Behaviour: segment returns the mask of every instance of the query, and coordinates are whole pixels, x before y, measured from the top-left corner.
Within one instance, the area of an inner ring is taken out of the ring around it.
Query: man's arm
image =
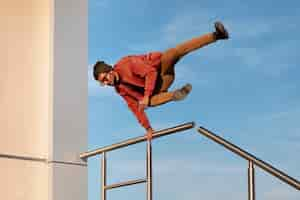
[[[133,113],[137,119],[140,124],[148,131],[150,129],[152,129],[150,123],[146,114],[143,109],[139,109],[139,104],[137,100],[136,100],[132,97],[128,95],[120,95],[123,97],[127,104],[129,108]]]

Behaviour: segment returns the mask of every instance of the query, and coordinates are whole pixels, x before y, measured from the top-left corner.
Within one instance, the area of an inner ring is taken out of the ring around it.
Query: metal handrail
[[[110,185],[106,185],[106,152],[110,151],[145,141],[147,140],[147,136],[142,136],[127,140],[108,146],[90,151],[80,154],[80,158],[85,160],[90,157],[95,155],[102,154],[101,167],[101,174],[102,178],[101,183],[101,199],[106,200],[107,194],[106,195],[107,190],[115,188],[138,184],[143,183],[147,183],[147,200],[152,200],[152,148],[151,141],[147,141],[146,170],[146,178],[128,181],[117,183]],[[229,142],[206,129],[202,127],[198,127],[198,132],[202,134],[242,157],[249,161],[248,170],[248,200],[255,200],[255,173],[254,164],[293,187],[300,190],[300,182],[281,171],[275,168],[269,164],[261,160],[247,152],[235,145]],[[164,129],[153,133],[153,139],[185,130],[189,129],[194,127],[194,122],[190,122],[170,128]]]
[[[92,156],[94,156],[98,154],[103,154],[101,153],[110,151],[127,146],[145,141],[147,140],[147,137],[145,136],[141,136],[139,137],[138,137],[130,139],[104,147],[96,149],[91,151],[85,152],[80,154],[80,158],[82,159],[86,159]],[[195,123],[194,122],[190,122],[188,123],[182,124],[174,127],[161,130],[157,131],[153,133],[153,139],[164,136],[168,135],[181,131],[189,129],[194,127]]]
[[[128,186],[141,183],[146,183],[147,181],[147,179],[145,178],[141,179],[134,180],[128,181],[126,181],[114,184],[108,185],[107,185],[103,188],[107,190],[109,189],[112,189],[121,187]]]
[[[80,158],[84,160],[90,157],[95,155],[102,154],[101,165],[101,199],[106,200],[107,194],[107,190],[115,188],[143,183],[147,183],[147,200],[152,200],[152,148],[151,141],[145,136],[141,136],[124,141],[108,146],[80,154]],[[106,185],[106,173],[107,175],[106,166],[106,153],[113,150],[131,145],[142,142],[147,140],[147,146],[146,163],[146,178],[128,181],[117,183],[110,185]],[[190,122],[170,128],[164,129],[153,133],[153,139],[164,136],[181,131],[193,128],[195,124],[194,122]]]
[[[254,163],[256,165],[274,176],[278,178],[284,182],[297,189],[300,190],[300,182],[297,180],[289,176],[283,172],[277,169],[271,165],[261,160],[247,152],[235,145],[229,142],[221,137],[202,127],[198,127],[198,132],[209,138],[219,144],[242,157],[250,162]]]

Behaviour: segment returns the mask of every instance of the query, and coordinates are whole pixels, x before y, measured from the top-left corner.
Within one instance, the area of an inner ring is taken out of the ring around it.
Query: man
[[[118,61],[113,67],[100,60],[95,64],[93,73],[95,80],[99,81],[102,85],[113,86],[118,94],[123,97],[131,111],[132,111],[140,123],[146,130],[146,135],[148,140],[152,139],[153,130],[144,111],[148,107],[153,107],[172,101],[178,101],[183,99],[188,95],[192,88],[191,84],[185,84],[182,88],[172,91],[167,91],[175,79],[175,65],[182,57],[190,52],[222,39],[228,39],[229,37],[228,33],[221,22],[215,22],[215,31],[192,39],[167,50],[164,52],[151,52],[147,54],[127,56]]]

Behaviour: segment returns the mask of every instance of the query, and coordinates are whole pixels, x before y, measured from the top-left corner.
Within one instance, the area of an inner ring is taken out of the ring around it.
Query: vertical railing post
[[[106,155],[105,151],[102,155],[101,170],[101,179],[102,177],[101,181],[102,179],[101,184],[101,200],[106,200],[106,188],[105,190],[106,182]]]
[[[252,161],[249,161],[248,168],[248,200],[255,200],[255,174],[254,165]]]
[[[147,143],[147,161],[146,165],[147,171],[147,200],[152,200],[152,152],[151,141],[148,140]]]

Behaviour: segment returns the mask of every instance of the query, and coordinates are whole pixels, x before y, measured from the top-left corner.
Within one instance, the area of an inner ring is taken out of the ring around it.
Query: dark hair
[[[112,66],[111,66],[107,64],[103,61],[97,61],[93,68],[93,75],[95,80],[99,79],[98,78],[98,74],[101,73],[108,72],[112,70],[113,69]]]

